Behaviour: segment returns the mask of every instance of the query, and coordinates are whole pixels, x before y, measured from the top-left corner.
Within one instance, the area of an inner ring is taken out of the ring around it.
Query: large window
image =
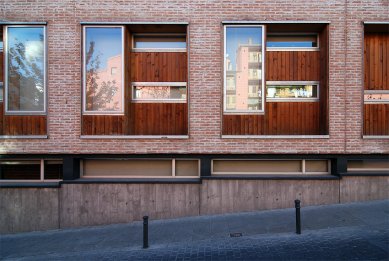
[[[264,26],[225,25],[224,62],[224,113],[260,113],[264,112],[264,72],[263,68],[264,54]]]
[[[46,109],[46,80],[45,76],[46,66],[46,52],[45,48],[46,44],[45,26],[7,26],[5,29],[5,80],[5,103],[6,113],[13,114],[38,114],[45,113]]]
[[[102,26],[98,27],[90,26],[85,26],[84,31],[83,72],[84,78],[83,113],[85,114],[124,114],[124,76],[123,72],[124,64],[124,53],[123,40],[124,28],[120,26]]]

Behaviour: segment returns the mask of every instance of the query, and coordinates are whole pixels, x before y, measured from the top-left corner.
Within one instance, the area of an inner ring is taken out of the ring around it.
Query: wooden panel
[[[85,135],[126,135],[125,120],[125,116],[101,115],[83,115],[82,120],[82,134]]]
[[[389,135],[389,104],[365,104],[364,107],[364,127],[363,134],[366,135]]]
[[[266,54],[266,81],[317,81],[319,78],[319,65],[320,55],[319,51],[267,51]]]
[[[24,188],[20,189],[10,189],[2,188],[0,191],[0,208],[1,212],[0,217],[0,233],[13,233],[40,230],[59,229],[59,214],[58,210],[59,208],[58,189],[44,188],[34,189],[28,189]]]
[[[265,110],[265,115],[223,115],[223,135],[316,135],[320,134],[319,124],[320,120],[319,115],[319,102],[267,102]]]
[[[3,135],[47,135],[47,122],[46,124],[47,117],[43,115],[17,115],[19,116],[13,115],[3,115]]]
[[[389,33],[366,33],[364,40],[364,85],[365,90],[389,90]]]
[[[4,60],[2,59],[4,59],[3,52],[0,52],[0,82],[4,82],[4,69],[3,64]]]
[[[154,219],[173,218],[187,216],[195,216],[199,214],[199,184],[71,184],[67,185],[63,184],[60,192],[61,206],[60,204],[61,217],[61,228],[68,227],[85,226],[118,223],[124,223],[132,221],[141,220],[143,215],[148,215]]]
[[[292,208],[294,205],[294,199],[298,198],[304,202],[304,206],[330,204],[335,204],[339,202],[339,180],[246,180],[203,180],[203,184],[200,188],[200,197],[201,202],[200,209],[200,214],[203,215],[248,211],[283,208]]]
[[[130,118],[134,119],[130,122],[129,133],[133,135],[186,135],[188,131],[187,103],[132,103],[130,106]]]
[[[384,199],[389,199],[389,189],[388,191],[389,183],[389,176],[361,176],[359,177],[342,177],[340,184],[340,203],[354,202],[361,201],[375,200]]]
[[[187,82],[187,54],[184,52],[140,52],[138,53],[131,53],[131,81],[134,82]]]

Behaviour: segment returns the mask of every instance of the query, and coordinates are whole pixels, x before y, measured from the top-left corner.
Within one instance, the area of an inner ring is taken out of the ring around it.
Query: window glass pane
[[[63,164],[62,160],[45,160],[44,163],[44,179],[55,179],[55,180],[59,179],[63,179],[63,173],[62,168],[63,170]]]
[[[134,38],[134,48],[145,48],[150,49],[157,48],[155,49],[162,48],[186,48],[186,36],[184,35],[178,35],[180,36],[174,35],[157,35],[159,36],[151,35],[135,35]]]
[[[317,47],[317,35],[268,35],[267,38],[267,47],[292,48],[308,48]]]
[[[2,103],[3,99],[3,90],[4,92],[3,87],[3,82],[0,82],[0,100]]]
[[[273,99],[317,99],[318,97],[318,85],[267,85],[266,90],[266,96],[268,100]]]
[[[136,100],[181,100],[185,101],[186,99],[186,86],[134,86],[133,99]]]
[[[364,96],[364,100],[365,102],[378,103],[389,103],[389,92],[387,93],[367,93],[365,92]]]
[[[86,102],[85,107],[85,112],[123,112],[123,103],[122,99],[123,95],[123,80],[122,41],[122,27],[116,27],[104,28],[102,27],[87,27],[85,30],[85,48],[84,52],[85,66],[85,85],[86,89],[85,98]]]
[[[0,161],[0,179],[9,180],[39,180],[40,178],[40,161],[38,160],[19,161],[13,160],[9,160],[5,161]]]
[[[246,27],[242,26],[234,27],[226,27],[225,67],[226,73],[225,85],[226,104],[225,108],[227,112],[242,111],[259,111],[263,110],[262,99],[262,40],[263,34],[262,27]]]
[[[45,72],[45,50],[44,27],[7,27],[7,58],[8,92],[7,111],[38,111],[42,112],[45,108],[44,104],[45,80],[44,82]]]

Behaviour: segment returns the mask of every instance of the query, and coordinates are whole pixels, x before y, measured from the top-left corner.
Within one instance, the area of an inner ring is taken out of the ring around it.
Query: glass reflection
[[[226,111],[241,111],[262,110],[262,39],[262,27],[226,27],[226,51],[225,55],[226,75]]]
[[[123,95],[122,80],[122,75],[123,71],[122,64],[122,27],[87,27],[85,30],[85,76],[86,91],[85,96],[86,101],[85,110],[88,111],[121,112],[123,107],[122,100]]]
[[[181,100],[185,101],[186,99],[186,87],[184,86],[134,86],[134,99],[137,100]]]
[[[266,93],[266,97],[269,99],[290,99],[311,98],[318,98],[318,96],[317,85],[268,85],[266,88],[267,92]]]
[[[44,32],[44,27],[7,27],[7,45],[8,99],[7,107],[8,111],[29,111],[40,112],[44,111],[44,93],[45,89],[44,72],[45,67]]]

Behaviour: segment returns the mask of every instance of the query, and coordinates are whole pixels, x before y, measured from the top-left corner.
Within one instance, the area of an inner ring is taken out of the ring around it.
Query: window
[[[301,81],[293,82],[277,82],[267,81],[266,86],[266,100],[270,102],[273,101],[285,101],[289,102],[294,101],[319,101],[319,82],[299,82]]]
[[[389,91],[383,90],[365,90],[364,93],[364,103],[366,104],[370,104],[389,103]]]
[[[83,28],[84,38],[83,61],[83,74],[84,78],[83,97],[83,114],[124,114],[124,75],[123,71],[124,67],[124,46],[123,42],[124,34],[124,28],[121,26],[101,26],[97,27],[91,26],[86,26]]]
[[[327,160],[304,160],[306,159],[298,160],[289,159],[283,160],[272,160],[250,159],[214,159],[212,162],[212,175],[238,175],[240,174],[245,175],[258,174],[256,175],[265,174],[283,174],[287,175],[294,174],[329,174],[330,167],[329,166],[330,162]]]
[[[225,25],[224,30],[225,39],[224,48],[224,113],[236,113],[240,114],[251,113],[264,113],[264,99],[263,95],[264,81],[263,59],[264,53],[264,27],[259,25]],[[255,88],[249,86],[256,86]]]
[[[186,82],[171,82],[173,83],[165,82],[146,82],[140,83],[134,82],[132,85],[133,91],[132,93],[133,97],[133,101],[144,102],[186,102]]]
[[[62,160],[54,160],[56,159],[48,160],[39,159],[35,160],[0,160],[0,180],[3,181],[23,180],[30,181],[60,180],[63,178],[62,171],[63,165]]]
[[[148,52],[151,51],[155,52],[156,51],[160,51],[165,52],[170,50],[175,52],[180,51],[186,51],[186,34],[155,34],[149,33],[151,34],[134,34],[133,39],[133,51],[144,51]]]
[[[3,82],[0,82],[0,102],[3,102]]]
[[[46,28],[43,26],[5,26],[5,109],[7,114],[44,114],[46,111],[46,74]]]
[[[110,178],[114,177],[119,178],[143,178],[147,177],[164,178],[172,178],[176,177],[181,178],[195,178],[200,176],[200,160],[196,159],[156,159],[150,158],[148,159],[84,159],[81,164],[82,174],[82,178]]]
[[[306,50],[317,50],[319,46],[318,45],[318,34],[268,34],[266,44],[268,51],[275,50],[284,50],[289,51],[294,49],[299,50],[303,49]]]

